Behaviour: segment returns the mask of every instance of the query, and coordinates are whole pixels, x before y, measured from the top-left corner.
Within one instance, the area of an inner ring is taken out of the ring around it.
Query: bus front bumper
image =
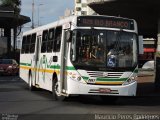
[[[96,85],[86,84],[80,83],[76,81],[72,81],[69,87],[67,87],[71,89],[68,89],[68,94],[77,94],[92,95],[101,95],[116,96],[136,96],[137,85],[137,81],[135,81],[127,85]]]

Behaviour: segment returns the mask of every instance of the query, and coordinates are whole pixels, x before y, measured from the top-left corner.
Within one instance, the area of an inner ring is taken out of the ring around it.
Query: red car
[[[17,63],[14,59],[0,59],[0,74],[5,75],[17,75],[19,72],[19,67]]]

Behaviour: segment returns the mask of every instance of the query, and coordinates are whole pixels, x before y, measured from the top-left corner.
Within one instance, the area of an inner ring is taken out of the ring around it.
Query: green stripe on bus
[[[60,69],[60,66],[56,65],[53,65],[48,68],[56,69]]]
[[[20,65],[27,66],[31,66],[31,64],[27,63],[20,63]]]
[[[71,66],[67,66],[66,69],[69,70],[77,70],[75,68]]]
[[[71,66],[66,66],[66,70],[75,70],[75,68]],[[61,66],[59,66],[53,65],[55,66],[50,66],[50,68],[55,69],[60,69]]]
[[[90,78],[88,77],[83,76],[81,77],[85,80],[88,80]]]
[[[56,69],[60,69],[61,66],[55,65],[53,65],[47,68]],[[74,70],[76,69],[72,66],[68,66],[67,65],[66,70]],[[31,64],[27,63],[20,63],[20,65],[27,66],[31,66]]]
[[[118,78],[120,79],[114,78],[98,78],[95,80],[100,81],[125,81],[129,78]]]
[[[115,82],[118,81],[116,82],[121,81],[125,81],[129,78],[97,78],[96,81],[113,81]],[[85,81],[89,79],[89,77],[82,76],[82,77]]]

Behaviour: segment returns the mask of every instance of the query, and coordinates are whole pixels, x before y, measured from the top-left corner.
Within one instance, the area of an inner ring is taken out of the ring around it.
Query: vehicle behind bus
[[[157,46],[156,52],[155,55],[155,87],[159,89],[160,87],[160,35],[158,35],[158,39],[156,44]]]
[[[156,44],[156,40],[152,38],[147,38],[143,39],[143,46],[144,54],[140,55],[139,56],[139,66],[140,68],[144,66],[143,65],[149,61],[153,61],[154,60],[154,56],[156,51],[156,46],[155,48]]]

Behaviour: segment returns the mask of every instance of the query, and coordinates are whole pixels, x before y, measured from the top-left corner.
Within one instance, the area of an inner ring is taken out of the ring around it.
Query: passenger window
[[[42,44],[41,48],[41,52],[44,53],[47,51],[47,47],[48,35],[48,30],[44,30],[46,31],[43,31]]]
[[[26,36],[23,36],[22,43],[21,54],[24,54],[25,52],[25,46],[26,40]]]
[[[35,44],[36,38],[36,33],[34,34],[32,34],[31,43],[34,44]]]
[[[62,33],[62,27],[57,27],[55,33],[54,47],[54,52],[59,52],[60,50],[61,41]]]
[[[49,30],[49,40],[53,40],[54,38],[55,31],[54,28],[53,28]]]
[[[30,53],[30,45],[31,39],[31,35],[28,35],[25,43],[25,53]]]
[[[49,30],[49,33],[47,45],[47,52],[52,52],[53,48],[53,44],[54,36],[55,32],[54,34],[54,28],[53,28]]]
[[[36,36],[36,34],[32,34],[31,42],[30,47],[30,53],[34,53],[35,49]]]

